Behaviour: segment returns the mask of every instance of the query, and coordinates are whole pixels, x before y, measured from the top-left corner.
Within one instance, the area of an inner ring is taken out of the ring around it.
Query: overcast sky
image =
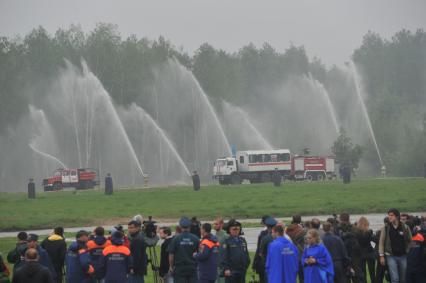
[[[354,0],[350,1],[340,0],[285,0],[280,1],[220,0],[213,1],[193,0],[154,0],[150,1],[98,0],[0,0],[0,36],[24,35],[39,24],[52,33],[59,28],[65,28],[72,24],[79,24],[86,31],[92,30],[97,22],[105,22],[117,24],[123,37],[134,33],[139,37],[157,38],[162,35],[191,54],[203,43],[207,42],[218,48],[233,52],[250,42],[260,47],[266,41],[279,51],[285,50],[292,43],[296,45],[304,45],[310,57],[317,56],[328,65],[333,64],[341,65],[361,43],[363,35],[370,29],[388,38],[397,31],[403,28],[414,31],[418,28],[426,28],[426,0]]]

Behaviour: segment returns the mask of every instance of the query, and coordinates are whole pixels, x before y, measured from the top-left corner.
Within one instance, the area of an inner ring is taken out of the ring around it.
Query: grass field
[[[43,193],[37,193],[37,199],[29,201],[24,193],[0,193],[0,230],[21,230],[41,228],[51,228],[58,224],[67,227],[115,223],[120,219],[127,219],[135,214],[152,215],[157,219],[175,220],[183,215],[196,216],[202,219],[211,219],[218,215],[226,217],[249,218],[257,218],[265,214],[283,217],[297,213],[307,215],[339,213],[343,211],[351,213],[361,213],[384,212],[390,207],[396,207],[403,211],[423,211],[426,207],[426,178],[417,178],[391,179],[376,179],[354,180],[350,185],[343,185],[340,181],[318,182],[285,182],[282,187],[276,188],[269,184],[230,186],[222,186],[214,185],[202,187],[201,191],[195,192],[189,187],[180,187],[122,190],[116,190],[112,196],[105,196],[101,190],[81,191],[74,192],[70,191]]]

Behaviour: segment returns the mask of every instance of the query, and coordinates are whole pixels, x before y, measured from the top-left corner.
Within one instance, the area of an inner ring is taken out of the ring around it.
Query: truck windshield
[[[224,166],[226,164],[226,160],[217,160],[216,165],[219,166]]]

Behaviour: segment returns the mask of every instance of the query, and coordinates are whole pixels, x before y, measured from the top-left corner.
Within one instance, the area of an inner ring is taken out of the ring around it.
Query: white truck
[[[288,178],[291,176],[292,168],[291,155],[289,149],[277,149],[275,150],[260,150],[238,151],[236,153],[236,157],[226,157],[217,159],[214,164],[213,173],[213,178],[218,180],[220,184],[224,185],[229,184],[239,184],[244,180],[248,180],[252,183],[270,182],[272,175],[277,169],[283,178]]]

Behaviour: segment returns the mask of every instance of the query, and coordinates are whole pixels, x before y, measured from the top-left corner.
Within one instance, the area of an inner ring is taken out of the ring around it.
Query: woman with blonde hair
[[[304,271],[304,283],[334,283],[334,272],[332,260],[331,256],[325,246],[321,243],[320,236],[317,230],[313,229],[309,229],[307,233],[306,238],[307,245],[303,252],[302,259],[302,263]]]
[[[374,240],[374,236],[373,232],[370,228],[368,219],[365,217],[360,217],[358,221],[354,230],[355,237],[357,245],[353,249],[353,254],[352,254],[355,273],[356,273],[358,282],[367,282],[367,271],[366,267],[368,264],[368,269],[371,282],[374,282],[375,278],[375,255],[374,250],[371,244]]]

